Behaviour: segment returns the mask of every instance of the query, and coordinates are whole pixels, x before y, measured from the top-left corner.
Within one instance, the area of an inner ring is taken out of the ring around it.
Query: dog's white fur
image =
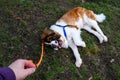
[[[90,18],[85,14],[84,13],[83,18],[79,17],[79,20],[75,22],[75,25],[79,26],[78,27],[78,29],[69,27],[70,26],[66,27],[65,28],[67,34],[67,38],[64,36],[63,29],[62,27],[59,27],[55,25],[51,25],[50,28],[50,29],[54,30],[54,31],[59,33],[61,35],[61,39],[63,42],[62,47],[64,48],[68,48],[69,46],[72,50],[76,59],[76,63],[75,61],[76,67],[80,67],[82,63],[82,60],[78,51],[77,45],[78,46],[86,47],[86,45],[84,41],[82,39],[80,35],[81,35],[81,29],[84,29],[93,34],[99,39],[100,43],[107,42],[108,40],[106,36],[104,35],[102,31],[98,25],[97,21],[99,22],[103,22],[106,18],[104,14],[94,14],[96,19],[97,20],[94,20]],[[68,23],[67,23],[63,20],[62,19],[58,21],[54,24],[57,24],[63,26],[68,25]],[[57,44],[53,42],[55,41],[53,41],[52,44]],[[92,29],[93,28],[95,29]]]

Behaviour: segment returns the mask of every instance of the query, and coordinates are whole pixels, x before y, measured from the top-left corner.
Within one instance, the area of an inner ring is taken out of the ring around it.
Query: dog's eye
[[[48,41],[52,41],[52,37],[50,35],[47,39]]]
[[[55,40],[55,44],[56,43],[59,41]]]

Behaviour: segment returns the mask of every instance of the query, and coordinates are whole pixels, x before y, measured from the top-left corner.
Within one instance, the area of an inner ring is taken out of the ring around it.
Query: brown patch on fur
[[[54,31],[50,29],[45,29],[43,32],[42,36],[41,37],[41,38],[43,41],[45,37],[53,33],[54,33]]]
[[[71,28],[75,28],[78,29],[77,25],[67,25],[70,26]]]
[[[61,35],[58,33],[50,29],[45,29],[43,32],[42,36],[41,37],[43,41],[48,42],[52,41],[53,40],[58,40],[59,39]]]
[[[85,13],[89,18],[90,18],[94,20],[96,20],[95,15],[94,17],[95,13],[94,15],[93,11],[85,9],[86,8],[79,7],[77,7],[75,8],[71,10],[70,10],[59,19],[58,22],[60,21],[64,21],[65,22],[69,25],[75,25],[73,26],[69,26],[72,27],[78,28],[77,24],[76,26],[75,23],[75,22],[79,20],[79,18],[82,18],[82,20]]]
[[[94,20],[96,20],[95,13],[94,15],[93,11],[89,10],[86,10],[85,12],[88,17]]]

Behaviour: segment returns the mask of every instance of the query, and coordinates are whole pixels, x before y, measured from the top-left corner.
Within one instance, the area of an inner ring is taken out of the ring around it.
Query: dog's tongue
[[[59,40],[59,48],[63,47],[62,46],[62,40]]]

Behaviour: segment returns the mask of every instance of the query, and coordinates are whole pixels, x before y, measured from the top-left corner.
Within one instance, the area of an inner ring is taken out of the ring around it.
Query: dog
[[[106,17],[103,13],[99,14],[96,14],[92,11],[85,8],[80,7],[76,7],[70,10],[66,13],[59,19],[57,20],[55,24],[51,25],[49,29],[45,29],[43,32],[41,37],[45,44],[48,45],[49,45],[56,50],[60,49],[61,48],[66,48],[70,47],[72,50],[76,59],[75,65],[77,66],[75,67],[80,67],[82,63],[82,60],[78,51],[78,50],[77,46],[86,47],[86,45],[84,41],[82,39],[80,35],[81,35],[81,29],[83,29],[91,33],[97,37],[99,39],[100,43],[107,42],[108,40],[108,39],[104,34],[98,25],[97,21],[98,22],[103,22],[106,18]]]

